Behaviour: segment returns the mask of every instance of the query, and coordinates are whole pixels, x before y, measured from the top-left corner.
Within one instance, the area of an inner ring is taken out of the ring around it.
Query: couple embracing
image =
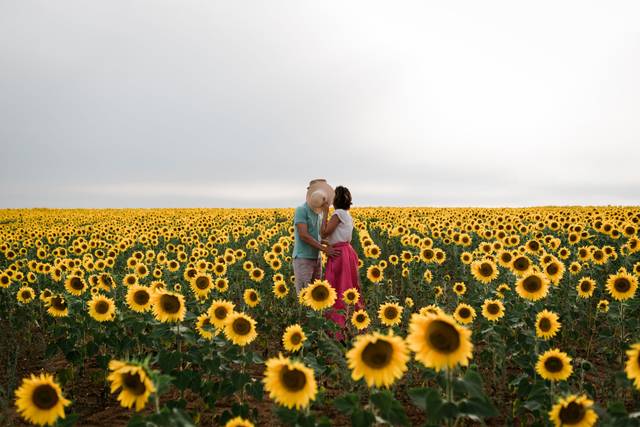
[[[362,295],[359,282],[358,267],[358,257],[351,245],[353,227],[353,220],[349,212],[352,200],[349,190],[341,185],[334,189],[323,179],[315,179],[310,182],[306,194],[306,202],[295,209],[294,220],[294,233],[295,239],[292,257],[296,290],[298,294],[310,283],[322,277],[321,251],[327,255],[327,259],[324,277],[336,291],[337,297],[335,304],[325,315],[341,327],[345,327],[345,316],[336,311],[346,309],[342,296],[348,288],[355,288]],[[363,308],[362,296],[356,305],[357,309]],[[329,219],[329,208],[332,203],[335,210]],[[343,334],[336,334],[339,339]]]

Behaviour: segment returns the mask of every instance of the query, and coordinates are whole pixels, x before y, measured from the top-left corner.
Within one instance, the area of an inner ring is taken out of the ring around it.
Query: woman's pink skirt
[[[337,295],[337,299],[333,306],[325,312],[325,316],[344,328],[346,320],[344,314],[339,313],[337,310],[346,310],[346,305],[342,298],[344,291],[351,288],[355,288],[359,292],[361,296],[355,306],[355,310],[364,308],[359,280],[358,267],[358,257],[355,251],[349,242],[340,242],[332,246],[340,250],[340,255],[335,257],[328,257],[325,269],[325,279],[335,288]],[[344,337],[339,331],[334,338],[340,340]]]

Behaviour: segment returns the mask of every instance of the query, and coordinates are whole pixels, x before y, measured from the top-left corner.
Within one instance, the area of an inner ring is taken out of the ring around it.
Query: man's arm
[[[330,246],[324,246],[309,234],[308,229],[306,223],[297,223],[296,226],[298,234],[303,241],[313,247],[323,252],[332,257],[340,254],[340,251]]]

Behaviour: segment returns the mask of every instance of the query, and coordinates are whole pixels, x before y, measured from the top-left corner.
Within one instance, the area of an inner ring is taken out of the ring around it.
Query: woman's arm
[[[332,234],[335,230],[338,225],[339,225],[340,221],[339,217],[337,215],[333,215],[329,221],[327,223],[326,219],[323,219],[323,223],[321,229],[321,238],[325,238]]]

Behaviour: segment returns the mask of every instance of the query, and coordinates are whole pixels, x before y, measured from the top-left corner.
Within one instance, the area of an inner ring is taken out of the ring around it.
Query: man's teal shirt
[[[296,224],[305,223],[309,234],[317,240],[320,241],[319,231],[320,227],[319,221],[320,219],[320,215],[314,212],[305,201],[304,205],[299,206],[295,209],[294,220],[294,235],[295,239],[292,258],[318,259],[319,254],[319,250],[305,243],[299,236]]]

